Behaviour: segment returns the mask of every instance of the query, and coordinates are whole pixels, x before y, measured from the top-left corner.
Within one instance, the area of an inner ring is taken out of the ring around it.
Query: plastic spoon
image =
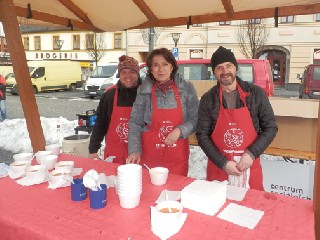
[[[144,165],[150,172],[151,170],[145,163]]]
[[[164,191],[165,191],[165,195],[167,202],[169,200],[166,188]],[[171,214],[172,212],[172,210],[170,206],[168,206],[168,209]]]

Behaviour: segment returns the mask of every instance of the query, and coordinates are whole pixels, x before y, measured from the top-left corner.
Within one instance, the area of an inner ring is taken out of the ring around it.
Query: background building
[[[240,50],[240,45],[237,39],[238,27],[246,22],[240,21],[225,22],[193,25],[189,29],[185,26],[152,29],[151,34],[149,29],[117,32],[107,32],[100,35],[103,43],[92,42],[92,39],[98,38],[94,33],[61,29],[36,28],[27,26],[21,28],[22,36],[27,60],[49,60],[68,59],[83,62],[83,71],[87,71],[95,65],[95,59],[88,53],[94,51],[95,45],[99,46],[96,51],[105,53],[97,63],[101,65],[118,61],[118,57],[126,53],[141,62],[145,62],[149,49],[163,47],[175,50],[175,56],[180,59],[193,59],[210,58],[213,52],[221,45],[233,51],[237,58],[246,58]],[[275,27],[275,22],[273,18],[263,20],[270,36],[266,39],[264,46],[259,49],[254,57],[268,59],[272,69],[275,85],[289,90],[298,88],[300,84],[297,74],[302,74],[305,66],[311,63],[320,63],[320,28],[320,14],[280,17],[278,21],[278,27]],[[253,24],[261,24],[262,19],[253,19]],[[173,33],[179,33],[175,44],[173,38]]]

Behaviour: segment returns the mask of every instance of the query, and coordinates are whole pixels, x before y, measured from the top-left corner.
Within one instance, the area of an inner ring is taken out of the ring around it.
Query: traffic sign
[[[179,57],[179,49],[177,48],[172,48],[172,53],[176,60],[177,59],[178,61]]]

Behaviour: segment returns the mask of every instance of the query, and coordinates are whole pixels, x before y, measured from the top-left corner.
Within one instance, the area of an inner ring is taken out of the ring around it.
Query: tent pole
[[[17,81],[20,98],[25,117],[31,143],[33,148],[33,152],[36,152],[40,150],[44,150],[45,146],[45,140],[39,114],[28,68],[27,63],[26,57],[23,45],[18,22],[17,17],[14,11],[14,5],[12,0],[0,0],[0,14],[1,18],[12,63],[16,81]]]

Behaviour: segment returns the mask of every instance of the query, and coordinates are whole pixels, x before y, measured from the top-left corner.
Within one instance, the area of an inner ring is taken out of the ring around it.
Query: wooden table
[[[70,187],[53,190],[47,188],[47,183],[26,187],[18,185],[15,181],[9,178],[0,178],[0,240],[10,239],[14,240],[75,239],[79,240],[98,239],[159,239],[151,232],[150,215],[150,206],[155,206],[155,201],[163,189],[174,190],[180,190],[195,179],[170,174],[166,186],[153,186],[150,182],[147,170],[143,169],[143,190],[140,205],[134,209],[125,209],[121,208],[114,188],[109,188],[107,194],[107,205],[105,209],[94,210],[89,208],[89,198],[81,202],[72,202],[70,198]],[[178,233],[170,239],[248,239],[293,239],[306,240],[315,239],[314,230],[314,217],[312,201],[267,193],[255,190],[249,190],[243,201],[238,204],[255,209],[264,211],[264,215],[253,231],[220,219],[215,216],[209,216],[187,209],[183,209],[188,215],[186,222]],[[114,176],[118,165],[69,155],[61,154],[58,160],[75,160],[75,167],[80,167],[84,170],[82,174],[91,169]],[[221,210],[227,206],[231,201],[227,200]]]

